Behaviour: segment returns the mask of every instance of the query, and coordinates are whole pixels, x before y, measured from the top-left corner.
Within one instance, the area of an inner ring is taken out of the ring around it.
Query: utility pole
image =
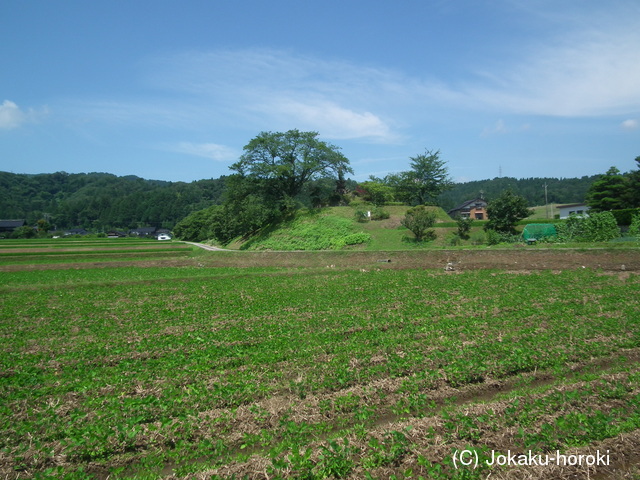
[[[549,219],[548,197],[547,194],[547,184],[546,181],[544,185],[545,197],[545,208],[546,218]]]

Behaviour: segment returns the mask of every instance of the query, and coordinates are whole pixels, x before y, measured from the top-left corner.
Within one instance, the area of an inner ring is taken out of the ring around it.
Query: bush
[[[604,242],[620,237],[620,229],[617,224],[615,217],[611,212],[601,212],[599,213],[592,213],[587,217],[572,215],[567,219],[565,223],[556,226],[558,233],[558,240],[564,241]]]
[[[613,214],[610,212],[602,212],[600,213],[594,213],[585,219],[584,224],[584,237],[586,241],[597,242],[602,242],[611,240],[620,236],[620,229]]]
[[[457,234],[451,234],[448,241],[449,245],[454,246],[460,246],[462,243],[462,238]]]
[[[486,241],[486,236],[485,232],[481,231],[479,231],[472,234],[471,233],[470,240],[473,246],[474,245],[483,245]]]
[[[521,240],[521,236],[517,234],[513,234],[504,232],[499,232],[494,230],[488,229],[486,232],[486,241],[488,245],[496,245],[502,243],[516,243]]]
[[[511,190],[506,190],[498,197],[488,203],[487,208],[488,222],[485,226],[485,230],[492,230],[512,234],[516,234],[515,226],[519,221],[524,219],[531,215],[533,211],[528,209],[527,202],[523,197],[516,195]]]
[[[355,245],[367,242],[371,238],[369,234],[361,232],[353,232],[353,224],[349,219],[330,216],[311,217],[307,215],[298,215],[295,219],[291,220],[280,226],[271,230],[266,230],[244,243],[240,249],[255,250],[283,250],[287,251],[296,250],[322,250],[339,249],[347,245]]]
[[[371,219],[374,220],[382,220],[390,218],[390,213],[382,208],[378,207],[374,207],[372,211],[371,212]]]
[[[636,214],[638,215],[633,215],[630,226],[628,231],[628,235],[640,239],[640,214]]]
[[[355,211],[354,216],[357,222],[362,223],[368,222],[370,219],[368,210],[359,209]]]
[[[355,211],[354,216],[356,221],[360,223],[364,223],[370,220],[379,220],[388,219],[390,216],[389,212],[378,206],[375,206],[371,208],[360,208]]]
[[[34,238],[38,235],[37,234],[33,227],[26,226],[19,227],[14,230],[11,235],[11,238],[17,239]]]
[[[371,238],[371,235],[363,232],[358,232],[360,233],[355,233],[348,235],[342,239],[345,245],[353,245],[365,243],[369,242]]]
[[[358,191],[362,194],[363,198],[377,206],[381,206],[388,202],[393,200],[393,188],[390,187],[379,182],[371,181],[361,183],[358,187]]]
[[[564,223],[556,225],[558,240],[563,242],[578,241],[580,238],[584,229],[584,224],[586,217],[573,214],[568,217]]]
[[[456,221],[457,229],[457,235],[462,239],[469,239],[469,233],[474,219],[470,218],[459,217]]]
[[[611,210],[611,212],[615,218],[618,225],[631,225],[633,219],[635,215],[640,215],[640,209],[636,208],[629,208],[627,209]]]
[[[434,212],[430,211],[423,205],[419,205],[408,210],[405,216],[401,222],[402,225],[408,229],[414,234],[417,241],[421,241],[424,239],[430,240],[435,238],[435,232],[432,230],[428,230],[436,223],[436,215]]]

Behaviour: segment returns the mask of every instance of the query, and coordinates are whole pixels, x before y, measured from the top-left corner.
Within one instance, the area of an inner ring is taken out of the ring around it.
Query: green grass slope
[[[367,221],[363,223],[356,221],[355,211],[370,208],[359,206],[357,207],[332,207],[316,210],[299,212],[293,219],[267,228],[245,241],[233,243],[230,247],[245,250],[322,250],[349,249],[372,250],[402,250],[416,247],[412,233],[400,225],[409,206],[388,206],[383,209],[390,214],[388,219]],[[439,238],[430,243],[442,246],[451,228],[436,229]],[[432,207],[439,222],[452,221],[440,207]]]

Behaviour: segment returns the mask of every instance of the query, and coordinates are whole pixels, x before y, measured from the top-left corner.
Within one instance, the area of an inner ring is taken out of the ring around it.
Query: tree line
[[[126,229],[147,226],[171,228],[180,220],[194,211],[200,210],[220,201],[227,178],[203,180],[189,183],[147,180],[134,176],[121,177],[106,173],[89,173],[71,174],[64,172],[31,175],[0,172],[0,219],[25,219],[28,225],[34,225],[40,220],[45,220],[52,228],[62,230],[78,227],[97,232],[113,228]]]
[[[0,172],[0,219],[25,219],[30,226],[42,220],[59,230],[80,227],[96,232],[150,226],[178,229],[186,238],[215,238],[224,243],[239,236],[248,235],[268,224],[276,222],[292,214],[301,206],[312,207],[347,204],[356,196],[375,205],[397,202],[413,206],[425,204],[438,205],[448,210],[467,200],[482,196],[488,200],[498,198],[506,189],[523,198],[529,206],[545,204],[545,186],[549,203],[578,203],[588,198],[590,202],[607,201],[612,195],[638,204],[640,174],[636,171],[625,174],[612,170],[603,175],[568,179],[554,178],[537,178],[519,179],[502,177],[489,180],[455,183],[449,177],[447,168],[438,151],[430,151],[411,157],[409,170],[358,183],[347,177],[353,172],[347,159],[336,146],[320,140],[317,132],[290,131],[286,132],[262,132],[247,144],[240,159],[230,167],[232,174],[215,179],[201,180],[188,183],[147,180],[134,176],[119,177],[108,173],[91,173],[71,174],[64,172],[33,175]],[[600,196],[592,190],[594,185],[605,191]]]

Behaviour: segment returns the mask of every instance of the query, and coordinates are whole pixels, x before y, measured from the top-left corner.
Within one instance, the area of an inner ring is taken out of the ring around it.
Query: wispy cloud
[[[230,121],[244,121],[272,129],[301,128],[319,131],[323,137],[339,139],[369,139],[375,141],[394,141],[397,137],[392,124],[383,113],[387,105],[379,99],[389,94],[401,84],[392,73],[345,62],[325,60],[274,50],[257,49],[234,51],[223,50],[204,53],[191,53],[158,59],[151,63],[150,82],[155,86],[171,91],[186,92],[216,106],[219,115],[224,115]]]
[[[481,135],[483,137],[494,135],[499,135],[507,133],[507,129],[503,120],[499,119],[494,126],[490,127],[486,127],[483,131]]]
[[[188,128],[201,119],[203,110],[200,106],[186,102],[169,100],[165,98],[157,98],[150,100],[135,98],[87,99],[79,98],[77,99],[65,100],[59,105],[60,115],[71,118],[73,122],[85,123],[99,122],[129,128],[133,125],[137,127],[167,127]]]
[[[636,119],[628,119],[623,121],[620,125],[623,130],[631,131],[640,128],[640,122]]]
[[[376,139],[390,139],[392,135],[390,127],[378,116],[368,111],[359,112],[337,105],[330,101],[306,102],[289,98],[277,100],[271,100],[256,107],[275,119],[279,123],[283,125],[296,126],[304,130],[321,131],[324,137],[336,139],[362,138],[369,137]]]
[[[203,143],[181,142],[177,144],[166,146],[166,149],[175,152],[207,158],[215,161],[226,162],[238,159],[239,154],[236,150],[227,146],[211,143]]]
[[[487,137],[495,135],[503,135],[516,132],[523,132],[527,131],[531,129],[531,124],[525,124],[515,127],[507,125],[504,120],[500,119],[493,126],[484,128],[481,134],[481,137]]]
[[[521,59],[511,64],[495,64],[491,70],[484,70],[479,84],[468,86],[465,90],[470,99],[476,98],[478,104],[504,111],[528,114],[577,117],[620,114],[640,111],[640,31],[637,27],[640,10],[636,7],[630,7],[629,15],[625,17],[620,11],[613,20],[607,15],[595,15],[592,11],[589,18],[584,18],[578,14],[571,25],[565,25],[565,32],[523,48]]]
[[[183,153],[222,158],[225,154],[207,149],[206,145],[217,145],[216,136],[231,145],[239,141],[222,135],[244,135],[244,142],[259,131],[295,128],[318,131],[323,138],[371,143],[398,144],[412,137],[425,135],[415,127],[447,121],[470,124],[471,113],[509,120],[510,115],[585,117],[604,115],[622,115],[636,118],[640,109],[640,31],[637,27],[638,9],[626,16],[607,4],[602,10],[615,10],[610,16],[581,17],[572,9],[573,18],[565,11],[545,33],[514,44],[513,55],[478,57],[476,66],[466,65],[468,77],[440,78],[331,58],[320,58],[291,51],[260,48],[184,52],[147,59],[140,67],[143,97],[99,99],[91,101],[75,100],[77,116],[119,125],[171,129],[182,138],[189,138],[184,131],[197,131],[201,140],[204,132],[211,132],[212,143],[184,143],[181,148]],[[0,113],[0,128],[13,128],[21,112],[14,104],[5,102]],[[528,126],[510,127],[503,119],[480,132],[483,137],[525,130]],[[555,9],[547,6],[538,12],[548,25]],[[632,122],[621,125],[628,130],[638,128]]]
[[[43,116],[47,114],[48,110],[44,107],[40,112],[33,109],[29,109],[25,110],[21,108],[15,103],[9,100],[4,100],[0,107],[0,129],[5,129],[7,130],[17,128],[28,122],[36,121]]]

